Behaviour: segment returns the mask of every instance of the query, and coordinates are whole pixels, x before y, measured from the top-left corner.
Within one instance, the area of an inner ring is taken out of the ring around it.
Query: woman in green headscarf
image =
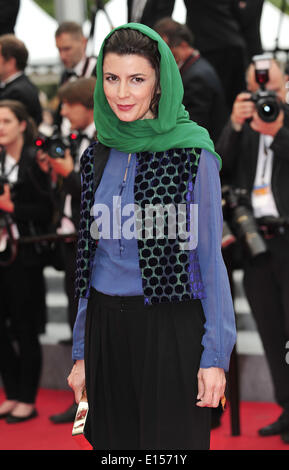
[[[75,364],[68,379],[78,403],[85,387],[88,396],[89,410],[84,433],[94,449],[208,449],[210,438],[210,407],[217,407],[224,394],[225,376],[236,335],[233,308],[228,279],[221,252],[222,222],[220,183],[218,174],[221,164],[207,131],[190,120],[182,104],[183,87],[177,66],[169,48],[156,32],[143,25],[131,23],[114,29],[104,41],[98,58],[95,94],[95,123],[98,141],[88,148],[81,159],[82,177],[81,217],[78,246],[76,293],[79,298],[79,309],[74,329],[73,356]]]

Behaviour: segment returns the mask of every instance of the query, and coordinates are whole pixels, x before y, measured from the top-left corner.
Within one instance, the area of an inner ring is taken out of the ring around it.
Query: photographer
[[[2,181],[0,195],[0,219],[7,222],[2,225],[1,236],[0,269],[0,371],[3,381],[6,398],[0,405],[0,418],[6,418],[8,423],[17,423],[36,417],[35,403],[42,365],[41,348],[38,336],[44,324],[45,293],[41,250],[39,245],[34,243],[20,244],[24,237],[30,237],[45,230],[50,221],[52,210],[49,179],[39,169],[35,159],[35,152],[32,146],[34,135],[34,126],[24,107],[20,102],[9,100],[0,102],[0,143],[1,153],[0,172]],[[13,237],[4,237],[9,232],[19,233],[18,249],[15,254]],[[10,251],[14,252],[14,256],[10,257]]]
[[[81,183],[79,169],[79,161],[83,152],[95,137],[95,128],[93,118],[93,93],[96,80],[93,76],[89,78],[82,78],[75,81],[66,83],[60,88],[58,93],[61,103],[61,115],[69,120],[71,128],[71,132],[75,132],[76,138],[74,144],[74,148],[66,148],[61,158],[52,157],[50,150],[48,149],[38,151],[38,160],[42,170],[48,172],[49,170],[58,177],[58,186],[56,187],[55,194],[59,199],[61,206],[60,210],[62,214],[60,222],[60,226],[57,231],[62,234],[70,234],[77,231],[79,223]],[[64,258],[66,278],[66,291],[69,302],[69,322],[72,330],[74,325],[75,315],[74,287],[75,255],[75,241],[71,242],[68,239],[64,246]]]
[[[215,143],[228,117],[228,112],[222,85],[216,71],[210,63],[200,55],[199,51],[194,48],[194,39],[192,34],[188,27],[177,22],[168,17],[166,17],[156,23],[153,27],[167,43],[171,50],[179,67],[180,72],[184,88],[183,104],[189,113],[191,119],[207,129],[211,138]]]
[[[289,108],[285,101],[285,77],[277,62],[273,60],[267,61],[266,57],[258,56],[249,67],[247,75],[247,92],[239,94],[235,100],[230,119],[223,131],[216,147],[223,158],[223,182],[246,191],[250,199],[252,212],[257,222],[266,217],[275,220],[289,216]],[[287,227],[277,228],[264,225],[261,231],[268,251],[259,256],[251,257],[244,253],[244,289],[257,325],[271,372],[276,400],[283,410],[279,420],[259,430],[259,434],[263,436],[285,433],[289,428],[289,366],[285,360],[285,345],[289,338],[289,298],[288,294],[289,272],[289,232]]]
[[[64,153],[63,158],[51,158],[51,154],[40,151],[38,153],[41,168],[45,171],[49,171],[49,167],[58,177],[59,185],[55,192],[56,196],[63,200],[62,212],[62,216],[58,233],[64,234],[67,233],[68,235],[77,231],[79,225],[81,184],[79,163],[82,153],[95,138],[95,128],[93,116],[93,94],[96,80],[93,76],[89,78],[81,78],[75,81],[64,84],[59,91],[59,96],[61,103],[61,115],[69,120],[71,129],[77,136],[74,147],[74,153],[68,147]],[[70,327],[72,332],[77,312],[78,304],[74,297],[76,262],[76,240],[69,239],[69,235],[63,245],[64,251],[65,288],[68,299],[68,314]],[[75,416],[76,406],[73,406],[65,412],[59,415],[52,416],[51,419],[56,423],[73,421]]]

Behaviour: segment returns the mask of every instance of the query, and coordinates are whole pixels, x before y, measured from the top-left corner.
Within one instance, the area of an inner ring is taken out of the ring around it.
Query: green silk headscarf
[[[221,168],[221,159],[214,149],[214,145],[207,130],[189,119],[189,115],[182,103],[184,90],[179,70],[171,50],[162,38],[153,30],[145,25],[134,23],[129,23],[116,28],[109,33],[102,44],[98,57],[97,66],[97,79],[94,96],[94,117],[98,140],[106,146],[128,153],[147,151],[158,152],[179,148],[203,148],[216,155],[220,162]],[[128,28],[137,30],[157,42],[161,58],[160,65],[160,74],[161,96],[158,109],[158,117],[154,119],[147,119],[130,122],[120,121],[111,109],[108,103],[103,90],[103,50],[106,39],[110,37],[113,32],[122,28]]]

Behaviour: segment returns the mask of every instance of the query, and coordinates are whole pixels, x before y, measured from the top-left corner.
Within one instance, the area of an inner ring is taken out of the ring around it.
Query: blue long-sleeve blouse
[[[206,320],[205,325],[205,331],[202,341],[204,348],[201,359],[200,367],[221,367],[228,371],[231,352],[236,340],[236,332],[234,312],[227,272],[221,252],[222,226],[223,221],[221,203],[221,193],[219,173],[219,163],[215,157],[207,151],[203,150],[201,154],[194,190],[194,203],[198,205],[198,240],[197,249],[202,278],[206,293],[206,297],[201,300]],[[136,168],[136,156],[133,154],[129,164],[127,154],[115,150],[111,150],[101,181],[96,191],[94,205],[96,221],[102,234],[95,254],[90,285],[100,292],[110,295],[143,295],[141,274],[139,266],[137,240],[135,233],[133,204],[134,206],[134,180]],[[77,317],[73,332],[73,343],[72,356],[73,360],[84,359],[84,339],[87,299],[80,297]],[[123,181],[126,168],[128,168],[126,182]],[[126,223],[126,230],[122,229]]]

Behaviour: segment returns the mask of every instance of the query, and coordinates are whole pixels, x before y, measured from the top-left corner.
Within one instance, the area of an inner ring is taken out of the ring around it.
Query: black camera
[[[77,148],[77,144],[78,136],[76,133],[72,133],[66,138],[57,133],[56,133],[49,137],[42,134],[38,136],[35,142],[35,146],[39,149],[48,154],[50,157],[55,159],[60,158],[64,158],[66,149],[70,149],[71,154],[74,158]]]
[[[254,257],[267,251],[267,246],[261,234],[257,223],[254,217],[248,195],[247,191],[245,189],[233,188],[230,186],[223,186],[222,189],[223,214],[225,223],[226,231],[223,235],[223,241],[222,245],[226,246],[225,243],[224,237],[228,238],[229,234],[232,241],[234,241],[234,237],[243,242],[250,256]]]
[[[266,89],[265,85],[269,80],[269,70],[270,66],[271,56],[267,54],[259,55],[253,57],[253,61],[255,66],[255,76],[256,82],[260,85],[260,89],[256,92],[252,94],[251,99],[255,104],[256,109],[259,116],[263,121],[268,122],[272,122],[276,120],[279,114],[281,107],[281,102],[274,91],[270,91]]]

